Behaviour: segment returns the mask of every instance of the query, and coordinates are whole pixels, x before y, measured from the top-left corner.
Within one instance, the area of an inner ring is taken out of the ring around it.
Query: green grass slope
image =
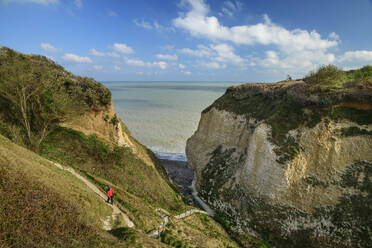
[[[124,242],[119,241],[113,237],[101,231],[102,219],[111,214],[112,209],[84,184],[68,172],[62,171],[47,160],[28,150],[16,145],[0,135],[0,247],[80,247],[95,246],[100,247],[125,246]]]
[[[126,147],[117,147],[112,148],[93,135],[87,136],[80,132],[71,129],[60,127],[48,136],[42,144],[40,152],[45,156],[68,166],[72,166],[79,170],[103,190],[109,186],[114,186],[116,193],[115,199],[125,210],[135,223],[137,227],[141,228],[146,232],[153,230],[159,224],[161,220],[155,213],[155,209],[159,207],[175,213],[185,211],[188,207],[184,203],[178,193],[174,191],[152,166],[150,167],[132,153],[130,148]]]

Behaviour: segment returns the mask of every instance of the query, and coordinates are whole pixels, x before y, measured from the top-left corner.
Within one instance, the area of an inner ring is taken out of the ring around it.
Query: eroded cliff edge
[[[186,152],[189,164],[196,170],[198,195],[217,211],[217,218],[243,239],[243,235],[252,235],[264,240],[277,247],[371,247],[371,230],[372,222],[369,215],[372,211],[372,92],[371,88],[353,84],[337,86],[329,84],[306,83],[302,80],[269,84],[249,84],[228,88],[225,94],[204,110],[197,130],[187,143]]]

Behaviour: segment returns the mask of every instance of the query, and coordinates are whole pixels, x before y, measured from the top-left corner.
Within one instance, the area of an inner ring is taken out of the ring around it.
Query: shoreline
[[[186,161],[171,160],[165,159],[160,159],[167,172],[168,175],[171,182],[179,191],[184,199],[188,204],[196,206],[201,209],[205,210],[210,216],[214,216],[214,212],[203,200],[198,197],[198,193],[195,188],[195,176],[194,169],[188,166]]]
[[[186,161],[164,159],[158,158],[161,162],[166,170],[170,181],[177,189],[181,193],[182,197],[188,204],[193,205],[200,207],[194,199],[192,194],[193,194],[191,187],[194,176],[194,170],[188,166]]]

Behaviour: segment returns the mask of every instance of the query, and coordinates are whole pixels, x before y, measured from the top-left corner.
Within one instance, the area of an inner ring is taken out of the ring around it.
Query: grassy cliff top
[[[61,66],[44,56],[27,54],[23,54],[6,47],[0,47],[0,88],[7,86],[7,91],[14,90],[27,84],[28,86],[33,87],[40,86],[59,94],[66,94],[71,101],[75,101],[73,105],[86,110],[91,109],[99,109],[111,103],[111,94],[109,90],[101,84],[91,78],[76,76],[66,70]],[[5,95],[0,93],[0,97]]]
[[[347,71],[343,71],[334,66],[330,65],[319,68],[316,72],[312,72],[304,79],[262,84],[256,83],[229,87],[225,94],[218,99],[210,106],[203,111],[204,114],[214,108],[254,118],[260,122],[262,121],[268,124],[272,127],[272,142],[280,147],[276,153],[281,156],[284,156],[282,162],[286,161],[294,157],[300,147],[292,138],[288,137],[288,132],[301,126],[313,127],[323,119],[327,118],[337,121],[346,119],[361,125],[365,125],[372,124],[372,66],[366,66],[358,70]]]
[[[0,47],[0,133],[13,140],[17,139],[30,148],[37,151],[41,142],[46,136],[51,131],[60,123],[77,115],[90,111],[95,111],[106,109],[111,103],[111,94],[109,90],[101,84],[90,78],[76,76],[66,70],[61,66],[44,56],[23,54],[6,47]]]
[[[263,111],[261,104],[270,101],[277,105],[281,102],[285,102],[289,101],[297,104],[296,106],[301,108],[320,107],[325,107],[343,103],[355,103],[355,108],[372,108],[372,70],[372,66],[366,66],[358,70],[343,71],[334,66],[330,65],[319,68],[317,72],[311,72],[307,77],[298,80],[282,81],[275,83],[250,83],[229,87],[224,95],[220,98],[212,105],[203,111],[208,112],[213,106],[219,109],[225,109],[238,114],[249,114],[258,119],[264,119],[270,116],[277,109],[270,107],[271,111]],[[364,106],[361,105],[371,105],[370,107]]]

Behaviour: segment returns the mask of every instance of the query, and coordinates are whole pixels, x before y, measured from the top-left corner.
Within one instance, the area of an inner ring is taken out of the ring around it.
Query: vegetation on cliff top
[[[354,70],[345,72],[332,65],[320,67],[316,72],[311,72],[308,76],[301,80],[285,81],[267,84],[245,84],[238,86],[229,87],[224,95],[218,99],[210,106],[203,111],[204,114],[213,108],[221,110],[226,110],[241,115],[254,118],[260,122],[264,121],[272,127],[272,141],[278,147],[275,151],[279,157],[278,162],[283,163],[293,158],[301,149],[294,138],[287,135],[289,131],[297,128],[301,126],[313,127],[325,117],[335,120],[347,119],[362,125],[372,123],[372,66],[366,66],[358,70]]]
[[[69,116],[82,113],[88,110],[93,110],[100,109],[111,103],[111,94],[109,90],[99,83],[92,79],[75,76],[68,72],[62,67],[44,56],[30,55],[22,54],[5,47],[0,47],[0,129],[7,137],[25,145],[35,151],[38,151],[41,142],[58,124]]]

